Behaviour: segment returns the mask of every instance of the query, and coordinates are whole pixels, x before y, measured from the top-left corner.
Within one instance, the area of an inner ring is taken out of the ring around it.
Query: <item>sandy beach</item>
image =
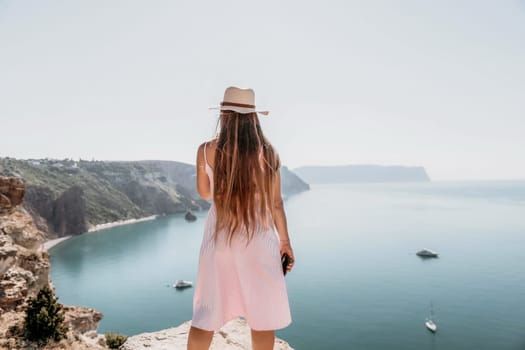
[[[117,226],[125,225],[145,221],[156,219],[157,215],[152,215],[147,217],[122,220],[95,225],[88,229],[86,233],[90,233],[109,228]],[[42,244],[42,250],[47,251],[52,247],[58,244],[63,241],[68,239],[72,237],[72,234],[67,236],[61,237],[56,239],[52,239],[47,241]]]
[[[118,226],[136,223],[139,222],[151,220],[155,219],[158,215],[152,215],[150,216],[141,218],[122,220],[111,222],[96,225],[88,229],[88,232],[92,232],[113,227]]]
[[[42,244],[42,248],[44,251],[48,251],[50,248],[67,239],[73,236],[69,235],[69,236],[59,237],[61,238],[53,239],[49,240],[43,243]]]

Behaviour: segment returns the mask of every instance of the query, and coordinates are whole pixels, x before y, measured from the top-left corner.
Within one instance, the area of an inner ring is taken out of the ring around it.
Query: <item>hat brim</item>
[[[260,111],[256,110],[253,108],[244,107],[232,106],[217,106],[213,107],[209,107],[208,109],[219,109],[223,111],[227,110],[245,114],[248,113],[253,113],[253,112],[264,115],[268,115],[270,111]]]

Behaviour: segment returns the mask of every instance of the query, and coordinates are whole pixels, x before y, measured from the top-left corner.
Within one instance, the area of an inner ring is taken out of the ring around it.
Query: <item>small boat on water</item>
[[[432,257],[436,258],[439,256],[438,253],[428,249],[423,249],[419,251],[415,254],[421,257]]]
[[[173,285],[174,288],[181,289],[192,287],[192,282],[190,281],[181,280],[177,280]]]
[[[430,331],[434,334],[437,330],[437,326],[432,319],[434,318],[433,306],[431,302],[430,309],[430,317],[425,320],[425,327]]]
[[[430,330],[431,332],[435,333],[437,330],[437,326],[432,320],[428,319],[425,323],[426,328]]]

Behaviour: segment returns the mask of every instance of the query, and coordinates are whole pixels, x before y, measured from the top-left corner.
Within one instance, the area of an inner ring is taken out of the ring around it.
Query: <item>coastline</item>
[[[105,223],[100,224],[90,227],[86,233],[90,233],[94,232],[113,227],[147,221],[156,219],[159,215],[153,215],[145,217],[121,220]],[[48,240],[42,243],[42,250],[47,251],[54,246],[74,236],[72,235],[66,236],[54,239]]]
[[[134,218],[125,220],[121,220],[95,225],[90,228],[89,228],[87,232],[89,233],[117,226],[125,225],[139,222],[152,220],[158,217],[158,215],[153,215],[149,216],[140,218]]]
[[[43,251],[47,251],[52,247],[58,244],[63,241],[68,239],[72,237],[73,236],[70,235],[62,237],[58,238],[49,240],[42,243],[42,249]]]

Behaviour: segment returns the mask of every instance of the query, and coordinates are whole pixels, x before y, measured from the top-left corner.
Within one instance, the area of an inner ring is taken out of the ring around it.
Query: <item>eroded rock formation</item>
[[[42,248],[44,237],[43,233],[36,228],[30,215],[21,205],[24,196],[25,188],[23,181],[18,178],[12,178],[0,177],[0,349],[31,349],[36,347],[22,339],[20,331],[29,297],[34,297],[43,286],[48,285],[52,286],[49,276],[50,265],[49,256]],[[100,312],[86,307],[70,306],[64,306],[65,321],[69,328],[67,338],[58,343],[50,343],[44,349],[106,349],[104,336],[96,333],[97,326],[103,316]]]
[[[25,187],[22,180],[18,178],[10,177],[3,177],[0,183],[0,214],[7,214],[13,211],[15,207],[22,203],[23,198],[25,190]]]

